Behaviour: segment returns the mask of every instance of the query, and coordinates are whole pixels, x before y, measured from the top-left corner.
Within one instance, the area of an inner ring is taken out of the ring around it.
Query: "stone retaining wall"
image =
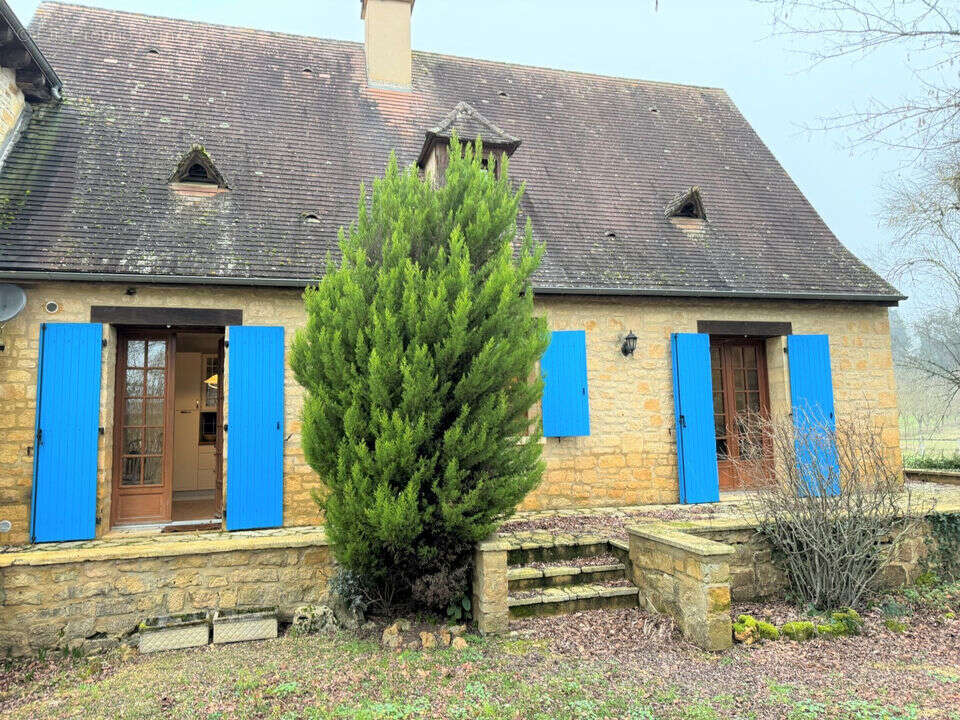
[[[721,650],[731,647],[732,637],[730,613],[731,593],[731,563],[736,552],[732,546],[699,537],[660,525],[630,528],[630,556],[634,582],[640,590],[640,605],[646,609],[671,615],[677,622],[685,638],[706,649]]]
[[[633,580],[640,589],[640,606],[671,615],[676,621],[685,638],[708,650],[723,650],[731,645],[732,623],[729,609],[731,600],[748,601],[781,596],[787,585],[784,573],[773,562],[771,547],[748,521],[732,519],[658,523],[628,527]],[[922,530],[917,536],[906,539],[878,577],[877,587],[894,588],[913,581],[922,570],[922,562],[927,552],[927,532]]]
[[[296,535],[214,534],[195,540],[146,539],[134,544],[89,543],[87,547],[0,554],[0,649],[19,655],[50,647],[82,647],[86,650],[115,645],[134,632],[140,622],[149,617],[218,609],[278,605],[282,617],[288,617],[297,605],[320,602],[326,595],[328,581],[333,569],[333,558],[322,530],[310,529]]]
[[[905,468],[904,473],[906,481],[911,482],[924,482],[960,486],[960,472],[956,471]]]

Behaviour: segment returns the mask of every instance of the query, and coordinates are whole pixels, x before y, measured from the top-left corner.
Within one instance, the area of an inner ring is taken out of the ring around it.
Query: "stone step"
[[[545,566],[541,568],[522,566],[508,569],[508,584],[509,591],[599,583],[608,581],[625,579],[625,565],[620,563],[579,566],[558,564]]]
[[[611,550],[608,541],[605,537],[587,534],[548,533],[543,532],[531,532],[508,535],[500,538],[511,546],[508,552],[508,564],[513,565],[524,565],[533,562],[543,562],[552,563],[579,558],[606,554]]]
[[[509,612],[512,618],[561,614],[575,612],[583,610],[634,607],[638,606],[638,589],[634,586],[614,586],[599,584],[581,584],[564,587],[554,587],[508,595]]]

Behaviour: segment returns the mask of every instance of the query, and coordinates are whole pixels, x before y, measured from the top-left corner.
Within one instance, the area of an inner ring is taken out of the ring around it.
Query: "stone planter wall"
[[[292,530],[239,533],[210,533],[203,536],[141,538],[134,542],[107,540],[69,544],[75,547],[37,546],[29,550],[0,554],[0,649],[19,655],[35,652],[39,648],[80,646],[89,649],[117,644],[148,617],[221,609],[274,606],[287,618],[298,605],[322,602],[334,564],[323,529],[305,528],[298,533]]]

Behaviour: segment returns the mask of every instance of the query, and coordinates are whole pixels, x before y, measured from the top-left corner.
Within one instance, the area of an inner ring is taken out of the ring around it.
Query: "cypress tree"
[[[306,460],[319,475],[325,488],[313,496],[324,512],[336,559],[388,596],[398,592],[440,609],[464,590],[472,544],[488,535],[541,480],[540,422],[527,419],[530,410],[542,395],[542,382],[534,371],[549,339],[545,320],[534,315],[531,281],[544,249],[533,242],[529,222],[522,232],[516,219],[523,189],[513,191],[505,157],[500,178],[483,168],[481,143],[463,148],[454,136],[443,183],[422,179],[415,167],[400,169],[392,155],[383,178],[374,181],[370,198],[362,187],[356,222],[339,235],[341,257],[304,296],[308,324],[294,338],[290,361],[298,382],[305,388],[301,433]]]

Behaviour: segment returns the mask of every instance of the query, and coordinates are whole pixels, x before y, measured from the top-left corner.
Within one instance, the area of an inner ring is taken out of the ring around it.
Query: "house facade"
[[[3,68],[5,153],[0,175],[0,280],[24,308],[0,325],[0,520],[10,521],[0,544],[48,543],[187,529],[247,530],[320,524],[311,491],[322,484],[304,460],[300,440],[301,392],[285,360],[290,341],[305,321],[301,296],[335,250],[337,231],[355,216],[359,187],[381,174],[389,156],[439,176],[450,136],[484,139],[493,172],[508,154],[511,180],[527,183],[521,213],[547,251],[534,283],[535,305],[547,317],[554,339],[542,359],[545,479],[522,506],[531,509],[712,501],[736,485],[729,458],[745,457],[751,442],[738,420],[752,411],[780,415],[811,406],[830,419],[864,406],[880,417],[890,453],[900,453],[887,310],[903,297],[842,247],[722,90],[604,77],[411,51],[411,0],[366,0],[360,4],[367,37],[362,45],[50,3],[41,4],[28,34],[15,32],[20,67]]]

